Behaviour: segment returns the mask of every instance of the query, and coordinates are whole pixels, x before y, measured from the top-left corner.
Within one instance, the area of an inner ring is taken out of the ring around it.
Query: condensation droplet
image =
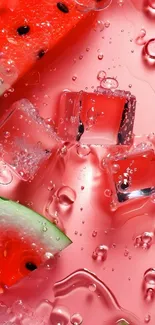
[[[107,257],[108,251],[108,247],[104,245],[99,245],[99,247],[98,245],[92,255],[92,257],[94,260],[105,261]]]
[[[59,200],[59,203],[66,206],[69,206],[75,202],[76,198],[76,192],[71,188],[67,186],[64,186],[60,188],[57,193],[57,196]]]
[[[109,77],[107,79],[106,77],[103,81],[102,79],[100,86],[105,89],[112,89],[110,90],[115,89],[119,86],[118,80],[117,82],[117,79]]]
[[[83,319],[81,315],[77,313],[75,314],[73,314],[70,319],[71,324],[76,325],[81,325],[83,321]]]

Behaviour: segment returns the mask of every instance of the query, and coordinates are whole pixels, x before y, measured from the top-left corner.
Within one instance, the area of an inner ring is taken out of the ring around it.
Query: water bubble
[[[129,325],[129,322],[126,320],[122,318],[120,319],[115,323],[118,325]]]
[[[97,235],[97,231],[93,231],[92,233],[92,237],[94,237],[94,239]]]
[[[151,232],[143,232],[145,233],[142,233],[142,235],[136,236],[135,240],[134,238],[134,245],[137,249],[137,247],[143,247],[141,248],[146,249],[150,248],[151,244],[152,245],[154,234]]]
[[[108,22],[107,20],[104,24],[105,28],[109,28],[110,24],[109,20]]]
[[[115,89],[117,88],[119,84],[117,80],[117,79],[109,77],[107,79],[106,77],[103,81],[102,79],[100,86],[105,89],[112,89],[110,90]]]
[[[105,261],[107,257],[108,251],[108,247],[104,245],[99,245],[99,247],[98,245],[92,255],[92,257],[94,260]]]
[[[66,206],[69,206],[75,202],[76,198],[76,192],[71,188],[67,186],[64,186],[60,188],[57,193],[57,196],[59,200],[59,203]]]
[[[155,0],[148,0],[148,5],[153,9],[155,9]]]
[[[77,77],[77,76],[74,75],[72,78],[73,81],[76,81]]]
[[[106,77],[106,72],[102,70],[98,72],[97,79],[100,81],[104,80]]]
[[[150,59],[155,60],[155,39],[151,39],[145,44],[144,48],[144,52],[146,56]]]
[[[82,324],[83,320],[82,316],[80,314],[76,313],[77,314],[73,314],[70,319],[71,324],[75,325],[79,325]]]
[[[66,307],[60,306],[58,307],[54,307],[50,316],[50,324],[53,325],[67,325],[69,322],[70,316],[69,312]]]
[[[145,316],[144,321],[145,323],[149,323],[151,319],[151,316],[149,314]]]
[[[77,145],[77,153],[80,157],[84,157],[89,155],[90,153],[90,147],[87,145]]]
[[[111,191],[113,190],[107,189],[104,191],[104,195],[107,197],[111,197],[113,192]]]
[[[104,56],[103,55],[101,52],[98,56],[98,59],[101,60],[102,60]]]
[[[5,131],[3,134],[5,139],[9,138],[10,136],[10,132],[9,131]]]
[[[153,268],[151,268],[147,270],[144,274],[144,278],[146,283],[150,286],[154,288],[155,286],[155,269]]]
[[[95,292],[96,290],[96,284],[91,284],[89,285],[89,289],[91,292]]]
[[[136,39],[136,44],[139,45],[143,45],[147,42],[144,40],[144,38],[146,35],[146,30],[143,28],[142,28],[139,33],[139,34]]]
[[[117,174],[120,169],[120,165],[115,163],[112,165],[112,171],[115,175],[116,172]]]
[[[13,176],[8,166],[6,165],[2,162],[0,162],[0,185],[8,185],[12,182],[13,178]]]
[[[75,0],[75,2],[78,6],[77,5],[77,9],[79,9],[79,11],[85,11],[87,12],[93,10],[100,11],[98,10],[103,10],[109,6],[112,2],[112,0],[102,0],[98,1],[92,0]]]
[[[104,29],[104,22],[101,20],[97,20],[94,27],[94,31],[98,31],[98,29],[101,33]]]

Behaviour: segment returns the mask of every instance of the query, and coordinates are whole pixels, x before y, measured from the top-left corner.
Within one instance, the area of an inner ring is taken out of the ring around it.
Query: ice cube
[[[136,101],[135,97],[128,92],[117,90],[114,93],[110,90],[106,90],[102,88],[98,88],[98,91],[93,93],[79,92],[81,93],[66,93],[65,102],[65,107],[69,108],[67,102],[70,102],[70,111],[73,111],[76,107],[76,113],[79,114],[79,126],[77,136],[77,140],[81,139],[82,144],[101,144],[105,145],[117,144],[128,145],[132,144],[134,119],[135,115]]]
[[[155,153],[153,149],[153,145],[152,147],[145,146],[143,142],[135,148],[134,147],[124,154],[120,155],[115,155],[109,159],[108,164],[110,171],[109,175],[111,179],[110,181],[112,185],[113,197],[114,201],[119,204],[133,200],[142,198],[146,198],[152,195],[155,191],[155,172],[154,174],[155,166]]]
[[[57,146],[61,145],[62,141],[57,135],[55,131],[39,114],[36,108],[26,99],[21,99],[13,104],[10,109],[1,121],[0,128],[0,156],[3,161],[7,164],[11,166],[16,173],[24,180],[32,179],[34,175],[37,171],[40,166],[49,156],[52,152],[52,149],[56,148]]]
[[[80,120],[79,116],[80,112],[80,93],[75,93],[67,91],[64,91],[61,95],[58,109],[56,118],[56,122],[57,134],[65,141],[70,141],[68,142],[76,141],[76,139],[78,135],[78,131]]]

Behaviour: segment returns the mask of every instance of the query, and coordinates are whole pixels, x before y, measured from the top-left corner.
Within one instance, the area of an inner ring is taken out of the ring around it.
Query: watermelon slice
[[[34,270],[48,259],[66,247],[71,243],[71,240],[53,224],[42,216],[33,211],[28,208],[17,203],[3,198],[1,196],[0,201],[0,272],[0,287],[2,292],[5,286],[11,286]]]
[[[1,18],[0,22],[1,38],[0,43],[1,47],[0,54],[0,95],[7,89],[22,75],[38,60],[42,58],[46,52],[50,49],[76,25],[83,16],[76,8],[76,6],[73,0],[66,0],[62,2],[51,0],[50,1],[44,0],[29,0],[25,1],[21,0],[7,0],[0,3]]]

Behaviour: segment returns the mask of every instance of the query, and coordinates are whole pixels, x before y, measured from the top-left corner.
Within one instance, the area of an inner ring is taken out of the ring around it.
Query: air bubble
[[[144,319],[145,323],[149,323],[151,319],[151,317],[148,313],[147,317],[146,315]]]
[[[92,233],[92,237],[94,237],[94,239],[97,235],[97,231],[93,231]]]
[[[72,78],[73,81],[76,81],[77,80],[77,76],[74,75]]]
[[[143,45],[147,42],[144,40],[144,38],[146,35],[146,30],[143,28],[142,28],[139,33],[139,34],[136,39],[136,44],[139,45]]]
[[[104,56],[103,55],[101,52],[98,56],[98,59],[101,60],[102,60]]]
[[[113,192],[109,189],[106,189],[104,192],[105,197],[111,197]]]

